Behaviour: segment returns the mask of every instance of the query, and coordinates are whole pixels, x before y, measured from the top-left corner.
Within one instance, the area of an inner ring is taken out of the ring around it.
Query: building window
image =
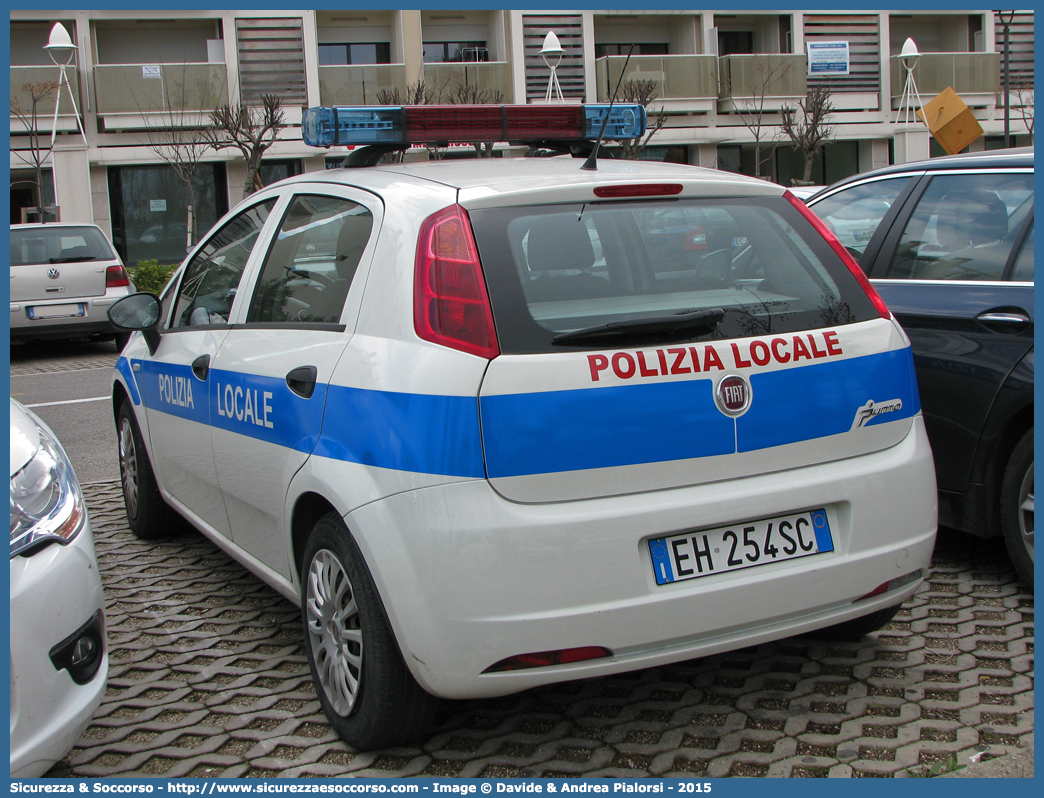
[[[267,159],[262,161],[259,171],[260,178],[264,186],[268,186],[274,183],[289,177],[302,174],[301,160],[297,159]]]
[[[489,54],[485,41],[469,41],[465,42],[423,42],[423,59],[425,63],[460,62],[489,62]]]
[[[377,42],[373,43],[354,43],[318,44],[319,66],[374,64],[384,64],[391,63],[390,52],[390,44],[386,42]]]
[[[114,246],[126,264],[132,266],[143,260],[155,259],[163,263],[176,263],[185,259],[188,233],[189,191],[171,167],[164,165],[145,166],[115,166],[108,169],[109,194]],[[225,167],[223,163],[205,163],[198,167],[194,189],[196,202],[195,215],[196,240],[200,239],[228,209],[228,203]]]
[[[754,54],[754,35],[752,31],[718,31],[718,56],[725,56],[735,54]]]
[[[669,53],[669,47],[667,43],[635,43],[633,52],[631,52],[631,44],[595,44],[595,57],[599,58],[607,56],[623,55],[625,56],[630,53],[634,55],[665,55]]]

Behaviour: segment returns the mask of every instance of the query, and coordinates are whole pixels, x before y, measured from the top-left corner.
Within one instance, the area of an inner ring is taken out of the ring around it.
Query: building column
[[[94,220],[88,152],[87,144],[80,142],[75,143],[56,143],[51,155],[56,203],[60,208],[61,222],[68,222],[93,224]]]
[[[717,144],[713,143],[702,143],[689,146],[690,164],[697,166],[715,169],[717,168]]]

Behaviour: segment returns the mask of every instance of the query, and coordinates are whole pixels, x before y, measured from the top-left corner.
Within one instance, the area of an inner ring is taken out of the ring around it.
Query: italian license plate
[[[827,514],[823,508],[804,512],[650,540],[649,544],[657,584],[665,584],[829,552],[834,549]]]
[[[38,319],[70,317],[81,317],[85,315],[85,305],[82,303],[41,306],[32,306],[28,308],[28,314],[29,318],[34,320]]]

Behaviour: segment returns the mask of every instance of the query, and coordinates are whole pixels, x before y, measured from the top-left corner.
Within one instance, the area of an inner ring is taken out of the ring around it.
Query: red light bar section
[[[594,188],[594,195],[603,198],[613,198],[643,196],[668,196],[680,194],[684,186],[677,184],[624,184],[611,186],[601,186]]]
[[[457,141],[511,141],[541,139],[582,138],[586,130],[586,118],[583,106],[542,107],[499,105],[474,106],[454,105],[404,106],[405,122],[404,140],[408,142]]]

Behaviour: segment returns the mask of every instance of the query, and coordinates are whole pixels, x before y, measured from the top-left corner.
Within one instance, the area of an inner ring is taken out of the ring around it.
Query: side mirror
[[[160,341],[160,334],[157,328],[161,312],[160,300],[156,295],[149,293],[135,293],[121,299],[108,308],[107,315],[111,323],[118,329],[126,331],[141,331],[149,348],[150,354],[155,354]]]

